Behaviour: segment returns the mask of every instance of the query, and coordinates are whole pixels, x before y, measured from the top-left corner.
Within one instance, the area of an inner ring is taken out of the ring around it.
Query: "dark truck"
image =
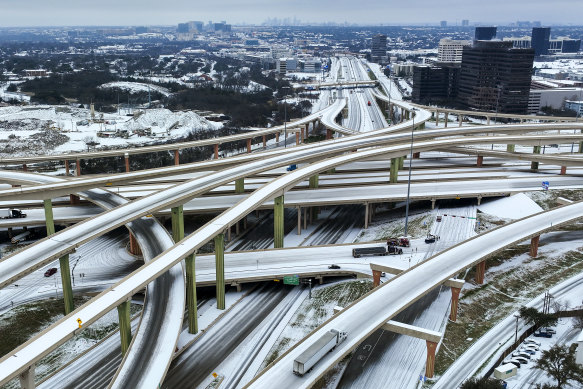
[[[376,247],[354,248],[352,251],[352,255],[354,258],[358,258],[362,256],[363,255],[373,255],[384,256],[388,255],[388,254],[385,248],[381,246]]]
[[[1,209],[0,212],[0,218],[3,219],[21,218],[25,218],[27,215],[21,211],[17,209]]]

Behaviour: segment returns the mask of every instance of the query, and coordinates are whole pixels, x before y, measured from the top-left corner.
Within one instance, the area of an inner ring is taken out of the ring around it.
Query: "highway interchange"
[[[349,120],[343,124],[355,131],[362,127],[369,131],[320,144],[302,146],[283,152],[278,150],[245,157],[247,163],[216,171],[136,200],[71,227],[20,252],[0,263],[2,276],[1,285],[8,285],[95,237],[136,220],[154,220],[150,215],[191,199],[202,201],[209,198],[200,196],[235,180],[301,161],[310,163],[269,182],[247,196],[235,197],[212,210],[229,209],[175,246],[170,240],[153,253],[151,261],[99,296],[17,350],[17,358],[0,359],[0,383],[17,374],[76,333],[74,319],[82,316],[87,325],[171,269],[178,269],[181,259],[193,252],[214,236],[235,223],[252,210],[262,207],[275,197],[285,193],[285,203],[301,206],[324,205],[323,200],[306,203],[306,193],[298,195],[298,202],[294,203],[291,189],[309,177],[336,167],[372,158],[394,158],[409,153],[408,134],[399,135],[399,131],[411,131],[411,121],[385,129],[386,123],[376,104],[377,99],[364,87],[364,93],[347,93]],[[361,340],[432,288],[473,264],[493,251],[492,238],[488,238],[494,231],[479,239],[474,239],[464,244],[476,245],[475,255],[456,265],[448,264],[448,258],[455,254],[455,247],[436,256],[385,284],[325,324],[319,331],[340,326],[349,331],[349,339],[317,365],[314,370],[302,378],[291,374],[291,361],[318,332],[290,350],[251,383],[250,387],[271,387],[284,381],[287,387],[308,387],[326,372],[328,368],[357,346]],[[478,134],[498,131],[509,135],[497,135],[496,143],[545,144],[578,142],[582,137],[577,134],[546,135],[531,133],[542,130],[544,126],[525,125],[521,126],[492,126],[486,132],[483,127],[423,131],[415,145],[415,151],[433,150],[453,145],[490,144],[492,139]],[[74,192],[82,192],[111,182],[130,182],[134,178],[116,177],[70,181],[74,187],[63,188],[59,183],[30,188],[31,198],[41,199],[39,191],[50,198]],[[538,230],[528,222],[518,222],[500,229],[507,239],[501,241],[499,249],[551,228],[546,225]],[[167,352],[152,352],[152,365],[169,365],[177,334],[176,330],[166,328],[160,332],[175,340],[165,341]],[[552,211],[540,218],[548,218],[557,226],[580,217],[580,205],[567,206],[571,211]],[[402,297],[372,316],[369,308],[396,292],[399,283],[412,282],[413,277],[419,284],[414,288],[401,288]],[[400,193],[384,198],[373,192],[367,198],[353,193],[341,194],[337,201],[343,196],[355,203],[371,201],[398,201],[404,198],[402,184]],[[368,77],[358,61],[337,61],[348,65],[339,67],[347,79]],[[154,376],[143,382],[162,382],[167,369],[149,369]],[[136,339],[125,361],[139,358],[142,364],[144,352],[136,350]],[[416,125],[428,121],[430,114],[417,110]],[[467,185],[474,188],[467,197],[476,197],[485,190],[472,182]],[[566,187],[578,187],[577,179],[564,177]],[[18,190],[22,196],[29,188],[6,190],[6,200]],[[131,376],[137,369],[124,364],[120,371]],[[464,191],[459,187],[450,187],[447,196],[458,195]],[[423,274],[436,274],[435,279],[425,280],[415,272]],[[6,173],[6,181],[27,179]],[[506,188],[493,190],[495,194],[509,193]],[[126,381],[116,380],[114,386],[124,387]],[[413,108],[406,103],[392,101],[408,109]],[[530,190],[517,184],[516,191]],[[574,125],[563,124],[564,128],[581,128]],[[330,197],[335,188],[321,197]],[[340,103],[330,108],[338,112]],[[175,305],[184,307],[183,298]],[[146,243],[136,234],[141,246]],[[387,187],[380,187],[378,191],[386,191]],[[342,155],[355,149],[359,151]],[[448,138],[439,141],[439,136]]]

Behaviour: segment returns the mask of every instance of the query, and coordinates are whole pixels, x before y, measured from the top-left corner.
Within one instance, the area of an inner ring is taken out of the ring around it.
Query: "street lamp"
[[[286,99],[287,95],[288,94],[284,95],[284,148],[288,147],[287,146],[287,101]],[[283,90],[284,89],[290,89],[290,87],[284,87],[286,86],[280,88]]]
[[[410,157],[409,161],[408,184],[407,190],[406,211],[405,229],[404,234],[406,238],[408,235],[408,223],[409,209],[410,197],[411,175],[412,168],[413,150],[414,132],[415,128],[415,124],[414,120],[417,109],[413,107],[411,108],[412,112],[412,127],[411,136]]]

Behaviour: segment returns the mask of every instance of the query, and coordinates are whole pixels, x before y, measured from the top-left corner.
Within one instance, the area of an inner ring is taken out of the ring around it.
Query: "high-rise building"
[[[535,27],[532,29],[531,46],[535,51],[535,56],[546,55],[548,54],[550,37],[550,31],[551,31],[550,27]]]
[[[534,54],[534,49],[523,49],[513,48],[512,41],[476,41],[473,46],[464,46],[459,81],[458,102],[460,106],[474,110],[522,114],[527,112]]]
[[[447,21],[440,21],[440,25],[443,29],[443,27],[447,27]]]
[[[187,23],[179,23],[177,27],[177,32],[180,33],[188,33],[189,31],[189,24]]]
[[[372,37],[371,50],[371,61],[376,62],[383,63],[387,61],[387,36],[383,34],[377,34]]]
[[[472,42],[467,40],[460,40],[442,39],[439,41],[438,52],[438,61],[441,62],[457,63],[461,63],[462,57],[463,47],[471,45]]]
[[[462,27],[468,27],[469,25],[469,20],[465,19],[461,22]]]
[[[460,64],[449,64],[413,66],[413,79],[412,100],[417,103],[424,104],[433,104],[448,105],[454,102],[457,93]]]
[[[476,27],[475,30],[475,40],[491,40],[496,36],[497,28],[498,27]]]

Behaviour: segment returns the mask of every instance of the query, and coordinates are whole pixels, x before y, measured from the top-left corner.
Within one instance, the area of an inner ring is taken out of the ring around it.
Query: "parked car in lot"
[[[513,353],[512,359],[514,359],[518,361],[522,364],[526,364],[528,363],[528,359],[524,357],[519,356],[515,356]]]
[[[537,351],[539,350],[539,347],[537,345],[533,344],[528,344],[530,345],[526,345],[522,346],[522,348],[527,349],[531,349]]]
[[[523,351],[516,351],[512,353],[513,358],[514,357],[520,357],[525,358],[528,360],[532,359],[531,358],[531,354],[528,353]]]
[[[552,328],[548,328],[549,327],[545,328],[541,328],[540,331],[544,331],[544,332],[552,334],[556,334],[556,331]]]
[[[537,354],[536,353],[537,350],[533,350],[535,349],[521,347],[519,350],[521,352],[527,353],[531,355]]]
[[[333,264],[327,267],[330,269],[340,269],[340,266],[335,264]]]
[[[57,272],[57,268],[49,268],[49,269],[45,271],[44,275],[45,277],[49,277],[51,276]]]
[[[526,345],[531,344],[533,344],[539,346],[541,345],[541,343],[533,339],[528,338],[530,339],[525,339],[523,343]]]
[[[502,363],[505,364],[512,364],[516,366],[518,368],[520,368],[521,364],[519,361],[513,358],[512,359],[506,360]]]
[[[552,333],[551,333],[544,331],[538,330],[533,333],[533,336],[538,337],[552,338]]]

